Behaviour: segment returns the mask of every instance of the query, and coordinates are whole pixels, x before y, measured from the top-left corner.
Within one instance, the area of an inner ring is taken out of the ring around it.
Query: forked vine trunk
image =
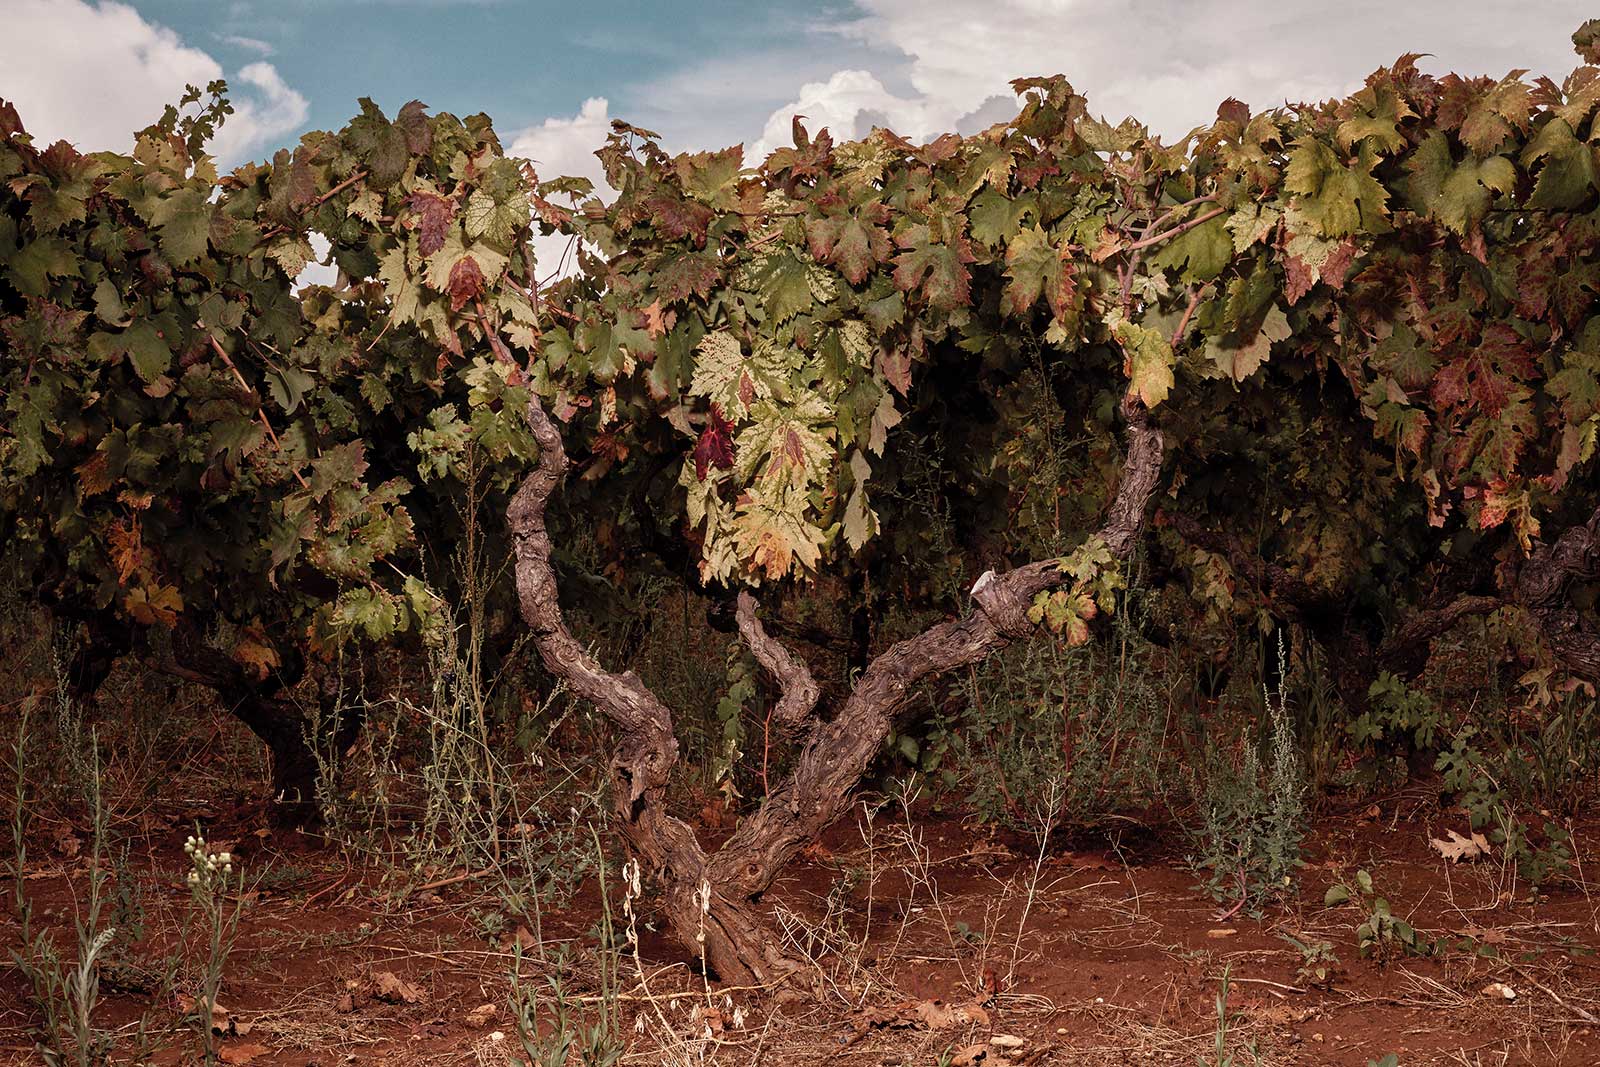
[[[694,951],[703,935],[706,962],[722,981],[748,985],[780,982],[795,967],[755,905],[794,854],[838,817],[919,681],[975,662],[1034,630],[1026,615],[1034,596],[1064,581],[1055,561],[1032,562],[1001,575],[986,574],[974,589],[975,610],[894,645],[872,661],[831,720],[812,715],[820,692],[803,660],[765,633],[750,593],[740,594],[737,616],[741,635],[782,690],[773,720],[781,731],[804,736],[792,772],[714,853],[706,853],[689,825],[665,811],[666,790],[679,754],[670,711],[631,670],[613,674],[594,660],[568,630],[561,609],[544,509],[565,476],[568,464],[559,431],[535,396],[526,417],[541,451],[538,464],[519,489],[508,508],[521,613],[546,667],[581,697],[594,703],[616,728],[618,740],[610,761],[611,793],[616,827],[645,868],[662,884],[666,917],[677,940]],[[1164,442],[1142,405],[1130,398],[1122,405],[1128,424],[1127,456],[1118,489],[1100,536],[1119,560],[1132,552],[1160,473]],[[701,886],[709,887],[709,904],[701,908]]]

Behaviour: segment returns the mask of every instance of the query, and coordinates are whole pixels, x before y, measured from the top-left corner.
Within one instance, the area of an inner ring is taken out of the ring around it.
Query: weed
[[[1301,958],[1296,973],[1296,982],[1317,988],[1331,989],[1340,961],[1334,950],[1331,941],[1310,939],[1302,940],[1291,935],[1281,934],[1282,939],[1296,949]]]
[[[1035,809],[1036,822],[1034,827],[1037,849],[1034,862],[1029,874],[1025,901],[1019,918],[1010,960],[1005,978],[1006,988],[1014,984],[1023,935],[1028,917],[1036,899],[1040,877],[1047,852],[1050,835],[1062,816],[1062,807],[1065,791],[1059,780],[1051,782]]]
[[[1212,1055],[1209,1059],[1203,1055],[1196,1058],[1199,1067],[1242,1067],[1243,1061],[1229,1048],[1232,1020],[1227,1007],[1230,988],[1230,968],[1225,966],[1220,981],[1220,987],[1215,1000],[1216,1020],[1213,1036]],[[1261,1061],[1254,1042],[1246,1043],[1246,1050],[1253,1064],[1259,1065]]]
[[[48,1067],[97,1067],[109,1063],[115,1037],[95,1026],[93,1016],[99,1000],[99,959],[116,935],[115,928],[100,925],[107,876],[100,863],[106,836],[106,814],[100,791],[98,748],[91,733],[83,750],[71,753],[77,783],[83,790],[83,800],[93,826],[88,861],[88,901],[76,919],[77,963],[71,966],[63,960],[50,936],[33,925],[33,908],[25,882],[29,797],[27,792],[30,707],[24,704],[12,753],[15,778],[12,819],[13,859],[11,863],[13,912],[20,930],[20,947],[12,951],[13,962],[28,981],[42,1018],[35,1049]],[[61,723],[78,724],[77,711],[67,694],[64,661],[57,657],[57,710]]]
[[[1201,825],[1190,834],[1197,850],[1190,864],[1208,873],[1205,888],[1218,900],[1236,897],[1234,909],[1255,908],[1290,891],[1301,864],[1300,847],[1306,819],[1303,773],[1284,690],[1281,684],[1275,697],[1263,687],[1267,724],[1265,768],[1254,743],[1246,743],[1236,763],[1223,757],[1207,744],[1204,751],[1205,779],[1201,792]],[[1279,643],[1280,668],[1286,673],[1286,653]]]
[[[584,1012],[581,1000],[567,990],[565,975],[570,966],[565,946],[556,955],[546,976],[547,993],[542,999],[536,987],[522,983],[523,950],[520,942],[515,945],[509,997],[512,1018],[529,1064],[535,1067],[565,1067],[574,1051],[583,1067],[614,1067],[626,1049],[620,1014],[620,958],[605,871],[605,863],[598,836],[592,833],[602,913],[594,933],[597,944],[595,955],[598,985],[593,1012]],[[630,939],[633,939],[630,901]]]
[[[964,768],[969,803],[981,818],[1026,833],[1035,832],[1037,822],[1030,800],[1057,790],[1061,809],[1087,825],[1149,800],[1157,793],[1167,707],[1145,643],[1138,635],[1137,597],[1128,596],[1116,622],[1116,639],[1112,647],[1066,648],[1045,636],[992,657],[965,677],[966,709],[950,742],[954,765]],[[933,772],[940,750],[935,736],[921,744],[921,769]]]
[[[1438,944],[1411,926],[1409,922],[1393,914],[1389,900],[1377,894],[1370,873],[1363,869],[1356,872],[1353,883],[1337,883],[1326,891],[1323,903],[1328,908],[1347,903],[1355,903],[1364,917],[1354,930],[1359,954],[1384,963],[1398,956],[1426,956],[1435,953]]]
[[[204,921],[204,954],[201,958],[193,1011],[189,1020],[204,1062],[208,1067],[218,1062],[219,1050],[216,1038],[216,1021],[221,1015],[218,1006],[224,968],[236,937],[242,907],[242,874],[235,875],[232,855],[227,851],[211,852],[201,830],[196,826],[196,832],[186,840],[184,848],[191,865],[187,878],[192,900]],[[234,898],[231,909],[228,904],[230,891]]]
[[[1358,769],[1367,786],[1375,788],[1405,773],[1406,761],[1413,753],[1432,751],[1437,746],[1443,718],[1434,702],[1426,693],[1408,686],[1405,681],[1388,672],[1382,672],[1368,689],[1370,705],[1361,715],[1349,721],[1346,728],[1353,743],[1369,753]]]
[[[468,910],[467,917],[477,935],[492,944],[497,943],[506,931],[507,921],[504,912],[497,909],[474,906]]]
[[[1484,831],[1514,871],[1535,888],[1567,873],[1573,857],[1570,832],[1546,812],[1540,830],[1532,829],[1519,814],[1518,793],[1526,793],[1526,786],[1508,788],[1502,785],[1508,778],[1515,783],[1526,765],[1522,749],[1500,746],[1493,756],[1473,743],[1480,731],[1469,723],[1458,732],[1449,749],[1441,753],[1436,762],[1445,789],[1455,795],[1457,803],[1467,812],[1471,829]]]

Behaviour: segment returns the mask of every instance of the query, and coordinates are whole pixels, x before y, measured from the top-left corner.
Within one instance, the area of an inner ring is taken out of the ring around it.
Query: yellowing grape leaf
[[[162,585],[154,588],[139,587],[129,591],[124,598],[124,607],[135,620],[146,625],[159,624],[169,628],[175,626],[178,614],[183,608],[183,603],[177,587],[169,585]]]
[[[1174,369],[1174,354],[1166,338],[1157,330],[1124,320],[1116,323],[1112,333],[1123,349],[1125,358],[1124,371],[1134,392],[1148,408],[1154,408],[1166,399],[1175,382]]]
[[[1267,313],[1257,331],[1246,341],[1241,341],[1231,335],[1209,338],[1204,353],[1221,373],[1236,383],[1242,382],[1253,374],[1267,360],[1273,343],[1286,339],[1291,333],[1286,314],[1275,304]]]
[[[275,669],[281,665],[281,660],[259,623],[255,623],[242,631],[231,653],[232,658],[259,680],[264,680]]]

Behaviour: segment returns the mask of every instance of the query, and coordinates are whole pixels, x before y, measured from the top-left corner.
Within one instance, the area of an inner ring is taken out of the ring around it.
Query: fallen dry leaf
[[[247,1064],[257,1058],[271,1054],[271,1050],[259,1044],[241,1044],[222,1047],[219,1055],[222,1062],[226,1064]]]
[[[212,1006],[211,1012],[213,1033],[220,1035],[228,1035],[234,1032],[234,1022],[227,1008],[216,1001]],[[197,1002],[194,997],[180,993],[175,995],[175,1001],[179,1011],[186,1015],[195,1011]]]
[[[880,1028],[902,1028],[922,1025],[934,1031],[969,1025],[990,1026],[990,1016],[977,1000],[951,1005],[938,1000],[919,1001],[904,1001],[892,1008],[868,1007],[857,1013],[850,1019],[854,1034],[844,1041],[848,1045],[858,1041],[871,1031]]]
[[[423,1000],[423,993],[413,985],[390,972],[384,971],[373,975],[373,994],[377,999],[393,1004],[415,1004]]]
[[[492,1003],[485,1003],[467,1013],[466,1020],[471,1026],[482,1027],[495,1018],[498,1013],[498,1007]]]
[[[988,1012],[975,1002],[967,1002],[948,1006],[939,1000],[917,1002],[912,1006],[910,1014],[930,1029],[939,1030],[972,1024],[986,1028],[990,1023]]]
[[[800,855],[805,859],[812,862],[823,862],[831,858],[832,854],[820,840],[813,840],[801,849]]]
[[[1453,829],[1448,831],[1449,839],[1430,838],[1430,844],[1442,857],[1451,862],[1472,861],[1490,854],[1491,848],[1485,837],[1480,833],[1474,832],[1468,837],[1464,837]]]
[[[702,824],[709,829],[721,829],[730,828],[737,824],[737,816],[728,810],[722,802],[714,799],[705,804],[701,809],[699,815]]]
[[[515,947],[520,947],[525,954],[535,951],[539,946],[538,939],[523,925],[519,924],[513,934],[507,935],[501,939],[500,946],[501,951],[506,952],[512,951]]]
[[[1234,936],[1238,933],[1237,928],[1214,928],[1208,930],[1206,936],[1213,939],[1219,939]]]
[[[984,1043],[978,1043],[966,1047],[955,1054],[949,1061],[949,1067],[974,1067],[982,1062],[987,1057],[988,1049]]]

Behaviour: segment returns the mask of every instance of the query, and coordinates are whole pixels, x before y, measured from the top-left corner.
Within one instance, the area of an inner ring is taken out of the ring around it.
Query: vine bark
[[[1034,628],[1025,615],[1035,595],[1063,581],[1055,559],[1030,563],[979,582],[975,610],[899,642],[872,660],[831,720],[814,716],[819,690],[803,660],[765,632],[750,593],[740,596],[736,615],[741,635],[782,690],[773,720],[803,738],[791,772],[718,850],[707,854],[689,825],[667,813],[664,796],[679,754],[670,711],[631,670],[611,673],[592,658],[567,628],[560,604],[545,509],[569,470],[560,432],[535,396],[528,403],[526,419],[540,450],[538,465],[521,484],[508,509],[520,610],[546,668],[609,718],[619,736],[609,764],[615,828],[662,887],[664,913],[675,936],[687,947],[704,943],[705,963],[722,980],[743,985],[779,983],[796,969],[757,910],[757,901],[796,852],[837,818],[919,681],[979,661]],[[1130,395],[1122,404],[1128,428],[1127,454],[1120,482],[1099,535],[1119,560],[1132,553],[1161,472],[1164,440],[1142,404]],[[709,903],[702,908],[702,886],[709,887]]]

